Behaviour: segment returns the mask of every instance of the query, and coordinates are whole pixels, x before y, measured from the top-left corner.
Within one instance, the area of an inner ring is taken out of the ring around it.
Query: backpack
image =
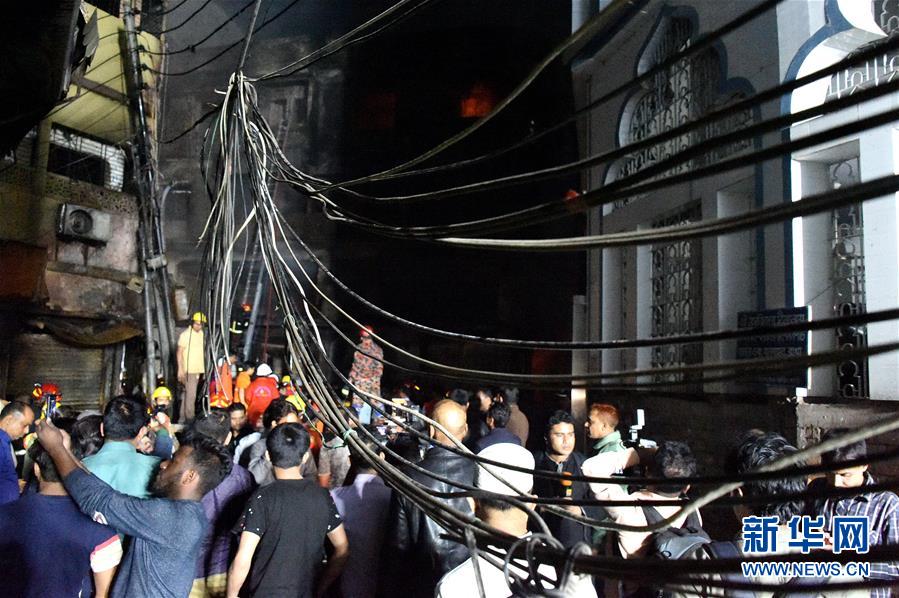
[[[687,517],[682,527],[678,528],[672,526],[652,534],[652,548],[649,554],[657,558],[676,560],[693,556],[695,552],[704,546],[712,542],[709,536],[702,528],[697,513],[692,511]],[[642,509],[648,524],[652,525],[663,521],[664,517],[653,507],[643,505]]]
[[[802,592],[802,586],[811,585],[822,585],[828,583],[829,577],[795,577],[783,583],[781,590],[773,593],[773,598],[811,598],[815,596],[821,596],[823,592]],[[737,543],[725,541],[714,541],[703,548],[712,559],[743,559],[744,555]],[[729,598],[753,598],[756,594],[749,590],[727,589],[725,595]],[[727,581],[744,583],[750,580],[737,573],[720,573],[721,579]]]
[[[744,558],[736,543],[727,541],[713,541],[701,527],[697,514],[691,512],[680,529],[671,527],[653,535],[653,557],[669,559],[700,559],[704,558],[719,559],[729,559]],[[678,598],[692,593],[674,592],[655,587],[640,587],[630,598]],[[728,598],[755,598],[754,591],[728,589],[722,594]],[[653,524],[664,519],[655,508],[643,507],[647,522]],[[743,582],[747,580],[737,573],[719,573],[720,578],[725,581]],[[697,578],[695,588],[704,588],[701,578]],[[699,595],[706,595],[702,589]]]

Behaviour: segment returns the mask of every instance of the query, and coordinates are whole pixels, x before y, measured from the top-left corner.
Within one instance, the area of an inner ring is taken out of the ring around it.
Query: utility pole
[[[156,330],[154,326],[155,284],[151,267],[158,266],[152,247],[152,240],[154,220],[153,214],[154,174],[150,158],[151,149],[143,96],[143,81],[134,13],[133,0],[124,3],[125,75],[132,127],[134,132],[132,151],[139,209],[138,239],[140,258],[140,267],[143,280],[144,319],[146,360],[146,391],[149,396],[156,388]],[[168,302],[168,297],[162,297],[162,302]]]

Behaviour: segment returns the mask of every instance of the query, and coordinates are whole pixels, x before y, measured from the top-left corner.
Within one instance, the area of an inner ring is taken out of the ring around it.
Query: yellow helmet
[[[200,322],[204,324],[207,323],[207,319],[205,315],[201,312],[195,312],[192,316],[191,321],[194,322]]]
[[[292,381],[290,376],[288,375],[284,375],[281,379],[281,383],[284,384],[288,384]]]
[[[167,398],[171,399],[172,397],[171,391],[165,386],[159,386],[153,391],[152,398],[154,401],[160,398]]]

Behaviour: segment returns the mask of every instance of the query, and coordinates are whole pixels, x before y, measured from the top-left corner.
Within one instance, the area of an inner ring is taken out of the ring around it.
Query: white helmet
[[[265,377],[269,376],[273,373],[271,368],[268,364],[262,363],[257,367],[255,372],[258,377]]]

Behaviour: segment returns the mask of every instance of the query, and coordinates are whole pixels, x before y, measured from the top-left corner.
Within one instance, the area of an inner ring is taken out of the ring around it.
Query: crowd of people
[[[14,399],[0,411],[0,565],[6,573],[3,596],[326,596],[362,598],[379,596],[504,597],[512,593],[503,570],[447,531],[406,493],[394,491],[363,456],[320,425],[307,401],[287,398],[270,368],[258,366],[255,375],[276,382],[263,410],[244,404],[235,390],[228,408],[199,409],[176,425],[170,421],[171,393],[154,393],[149,401],[133,396],[114,397],[100,413],[58,411],[52,416],[33,398]],[[638,527],[679,514],[679,506],[579,506],[584,499],[676,501],[691,490],[678,480],[697,475],[697,463],[687,442],[662,440],[655,446],[635,446],[622,438],[615,406],[591,404],[586,424],[587,454],[575,450],[576,424],[570,412],[556,411],[544,422],[542,438],[529,438],[531,423],[519,407],[517,389],[457,389],[421,407],[433,424],[415,426],[428,441],[406,434],[383,433],[383,412],[374,408],[367,428],[378,441],[358,435],[368,451],[392,463],[459,517],[477,518],[510,537],[524,539],[543,530],[536,512],[562,547],[587,546],[595,554],[622,558],[712,558],[742,555],[742,539],[708,538],[702,550],[671,556],[662,534],[636,530],[609,532],[576,520],[580,517]],[[736,519],[748,516],[774,517],[785,530],[795,515],[823,516],[828,534],[835,516],[869,515],[871,547],[899,544],[899,499],[891,492],[864,490],[875,481],[864,464],[838,469],[843,461],[865,458],[866,448],[863,441],[823,455],[838,470],[810,481],[804,476],[749,481],[739,492],[752,501],[734,508]],[[531,573],[560,584],[560,596],[655,595],[652,579],[631,578],[623,582],[565,573],[543,563]],[[797,451],[777,432],[746,432],[725,460],[724,470],[739,476]],[[830,486],[859,489],[857,494],[817,501],[782,499],[783,494]],[[579,476],[606,478],[631,472],[635,468],[659,483],[643,487],[582,481]],[[896,562],[873,562],[869,579],[899,581]],[[673,527],[703,534],[702,513],[675,517]],[[563,498],[561,511],[503,497]],[[715,596],[711,581],[727,578],[720,574],[694,581],[693,592]],[[463,451],[446,448],[461,444],[485,459],[518,468],[479,465]],[[36,428],[19,470],[13,446]],[[444,496],[469,486],[484,492],[475,499]],[[889,588],[855,590],[855,595],[890,596]],[[767,554],[792,553],[795,548],[786,544],[769,547]],[[790,586],[790,578],[741,579]]]

